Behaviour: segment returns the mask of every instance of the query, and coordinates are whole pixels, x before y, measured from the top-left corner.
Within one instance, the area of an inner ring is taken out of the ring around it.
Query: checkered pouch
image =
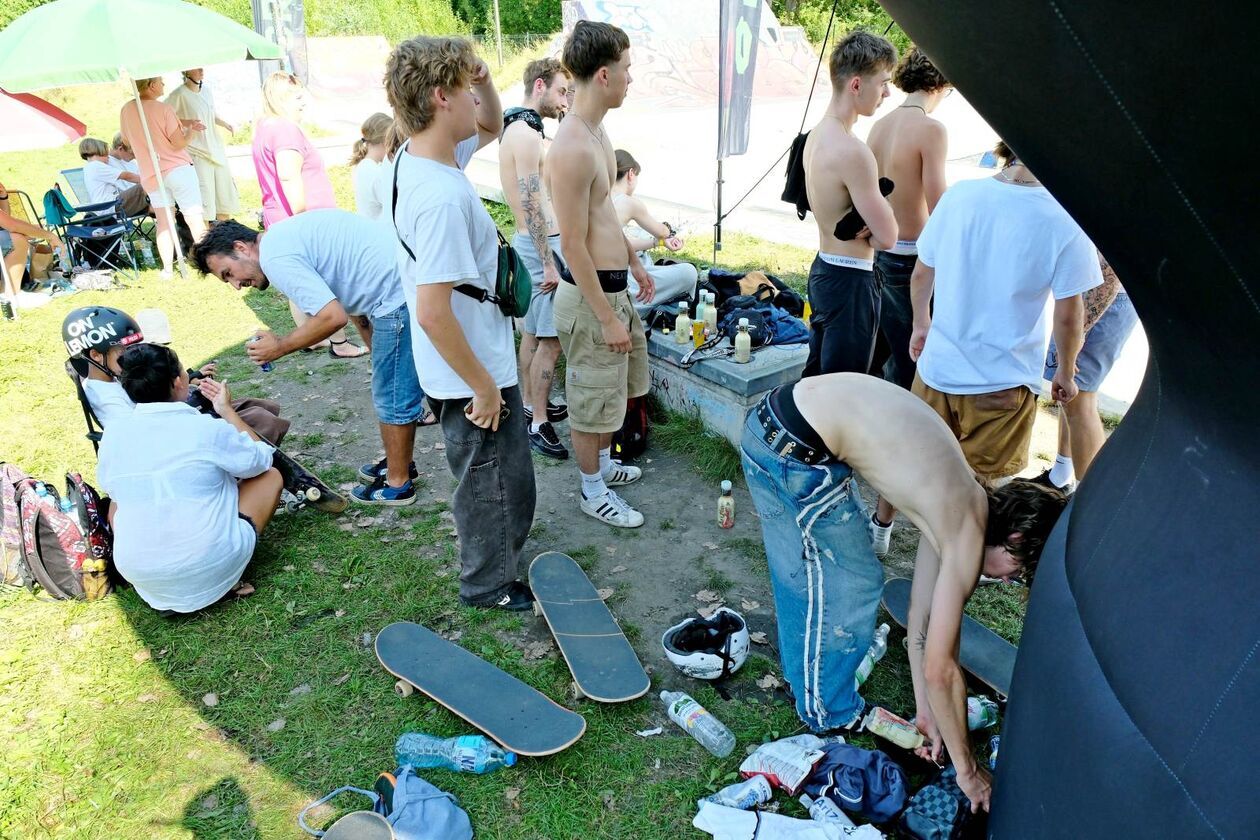
[[[908,836],[922,840],[954,840],[961,836],[963,825],[970,812],[970,803],[957,785],[955,768],[951,766],[941,772],[933,782],[925,786],[915,793],[900,819],[900,827]]]

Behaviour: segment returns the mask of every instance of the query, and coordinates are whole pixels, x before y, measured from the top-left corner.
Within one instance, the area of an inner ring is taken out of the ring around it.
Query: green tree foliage
[[[893,20],[875,0],[771,0],[771,7],[781,24],[802,26],[809,40],[816,45],[820,44],[826,31],[834,2],[836,6],[836,15],[831,38],[831,44],[853,29],[863,28],[882,35]],[[901,53],[911,45],[908,37],[895,23],[886,35]]]
[[[503,34],[547,34],[558,32],[562,27],[561,0],[500,0],[500,23]],[[493,0],[453,0],[454,11],[476,31],[486,33],[493,32]]]

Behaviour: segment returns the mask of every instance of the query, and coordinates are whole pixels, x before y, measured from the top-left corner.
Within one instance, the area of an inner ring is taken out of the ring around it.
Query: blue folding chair
[[[118,272],[134,281],[139,279],[134,250],[126,244],[133,231],[133,227],[122,213],[118,201],[93,204],[76,207],[67,200],[58,185],[44,194],[45,225],[55,229],[65,245],[72,265],[91,270],[105,268]]]

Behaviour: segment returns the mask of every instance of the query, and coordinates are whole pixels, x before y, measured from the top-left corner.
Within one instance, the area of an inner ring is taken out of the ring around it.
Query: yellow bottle
[[[705,343],[705,322],[698,319],[691,322],[693,345],[696,349],[700,347]]]
[[[718,501],[718,523],[721,528],[728,529],[734,527],[734,502],[732,494],[732,483],[728,480],[722,480],[721,485],[722,493]]]
[[[678,303],[678,314],[675,321],[674,334],[676,343],[683,344],[690,340],[692,331],[691,320],[688,313],[688,304],[684,301]]]

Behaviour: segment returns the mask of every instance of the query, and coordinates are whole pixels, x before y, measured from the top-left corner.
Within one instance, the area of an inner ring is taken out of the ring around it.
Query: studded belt
[[[811,465],[833,461],[834,457],[829,451],[813,447],[802,441],[783,426],[775,414],[768,395],[754,409],[756,417],[762,428],[762,437],[767,446],[779,455]]]

